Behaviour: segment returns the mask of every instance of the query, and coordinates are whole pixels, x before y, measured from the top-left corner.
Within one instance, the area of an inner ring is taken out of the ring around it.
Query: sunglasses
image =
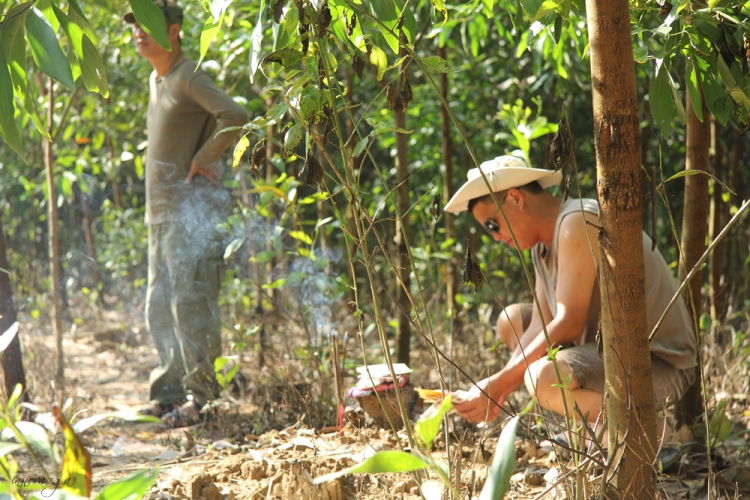
[[[501,206],[503,205],[507,198],[508,194],[506,193],[499,205],[496,211],[491,218],[487,219],[483,224],[483,229],[489,234],[495,234],[501,232],[498,223],[496,222],[496,218]]]

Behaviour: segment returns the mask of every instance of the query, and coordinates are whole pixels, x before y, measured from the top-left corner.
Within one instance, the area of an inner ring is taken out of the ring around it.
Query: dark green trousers
[[[212,223],[164,222],[149,226],[148,285],[146,304],[146,325],[156,345],[162,364],[152,372],[150,378],[150,399],[153,404],[184,402],[189,394],[199,405],[217,397],[219,390],[214,373],[213,362],[221,353],[221,327],[218,300],[224,267],[221,242]]]

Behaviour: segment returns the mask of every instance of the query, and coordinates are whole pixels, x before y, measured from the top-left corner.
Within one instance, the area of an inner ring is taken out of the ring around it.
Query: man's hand
[[[489,393],[489,384],[487,378],[474,386],[467,392],[463,392],[461,399],[454,398],[453,403],[454,407],[460,416],[471,422],[493,421],[499,414],[506,398],[508,394],[491,394],[497,403],[497,405],[484,395],[482,391]]]
[[[196,175],[200,175],[211,181],[214,185],[218,187],[217,175],[213,168],[204,168],[197,162],[194,159],[191,163],[191,168],[189,173],[185,180],[185,184],[190,184],[192,180]]]

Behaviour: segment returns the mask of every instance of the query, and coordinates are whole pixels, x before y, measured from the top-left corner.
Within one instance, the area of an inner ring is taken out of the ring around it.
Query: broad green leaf
[[[294,151],[298,145],[301,139],[303,134],[303,130],[300,124],[298,123],[294,125],[286,132],[284,142],[284,150],[287,155],[291,155]]]
[[[244,236],[239,238],[236,238],[227,246],[223,255],[224,260],[227,261],[243,244],[245,240]]]
[[[37,451],[43,453],[45,457],[50,458],[53,456],[52,449],[47,430],[43,427],[35,423],[23,421],[16,423],[16,427],[23,437],[25,441]]]
[[[250,53],[249,72],[250,82],[253,83],[255,74],[260,64],[261,58],[261,47],[263,36],[262,16],[265,4],[265,0],[261,0],[257,22],[252,32],[250,40]]]
[[[388,45],[394,53],[398,54],[399,50],[399,31],[398,26],[399,16],[399,12],[394,0],[370,0],[370,5],[374,15],[378,22],[377,24]]]
[[[128,476],[106,486],[94,500],[113,500],[140,499],[144,497],[146,493],[153,484],[159,473],[159,468],[149,470],[143,470]]]
[[[95,46],[85,33],[82,40],[83,56],[81,63],[81,69],[87,89],[93,92],[97,92],[105,98],[109,97],[108,82],[104,64]]]
[[[449,71],[446,65],[446,60],[439,56],[431,56],[420,59],[425,66],[428,70],[447,73]]]
[[[308,235],[303,231],[290,231],[289,235],[293,238],[298,240],[304,243],[309,245],[312,244],[312,240],[310,236]]]
[[[712,416],[709,425],[709,430],[712,441],[715,444],[723,442],[731,434],[732,426],[731,420],[727,416],[725,412],[726,401],[721,403]]]
[[[421,419],[415,424],[415,433],[422,441],[428,451],[431,450],[434,440],[438,433],[444,415],[452,409],[453,407],[450,393],[443,398],[443,399],[437,412],[433,415],[423,420]]]
[[[365,150],[369,144],[372,139],[372,135],[368,135],[359,141],[352,152],[352,157],[357,157],[361,155]]]
[[[58,407],[54,407],[53,410],[55,417],[62,428],[65,442],[65,450],[63,458],[61,477],[63,488],[77,495],[88,498],[91,493],[91,457],[89,453],[81,443],[77,436],[64,417]]]
[[[287,47],[295,38],[295,33],[298,23],[298,9],[292,8],[287,11],[278,28],[274,27],[274,41],[273,50],[276,50]],[[332,24],[333,28],[337,23],[335,20]],[[336,9],[335,8],[331,8],[332,12]]]
[[[138,23],[149,36],[166,50],[171,51],[171,46],[167,35],[166,26],[166,20],[162,11],[152,0],[129,0],[130,5],[134,16]]]
[[[702,122],[703,120],[703,112],[702,114],[703,103],[698,82],[698,75],[694,58],[692,55],[686,63],[686,85],[693,110],[697,118]]]
[[[20,15],[5,23],[0,33],[0,40],[5,50],[5,54],[13,83],[14,94],[18,97],[27,113],[31,116],[33,122],[38,131],[47,139],[51,139],[49,133],[37,113],[28,90],[26,56],[26,44],[24,39],[25,31],[25,20],[29,10],[26,10]],[[8,12],[8,16],[18,12],[28,4],[21,4]]]
[[[215,39],[219,32],[223,23],[223,13],[218,19],[218,21],[214,21],[215,17],[209,17],[204,26],[200,38],[200,55],[198,63],[200,65],[211,44]]]
[[[667,71],[666,64],[661,64],[656,76],[652,79],[649,94],[649,101],[655,124],[662,129],[662,135],[666,136],[666,132],[673,115],[673,98],[668,76]]]
[[[266,115],[267,119],[267,125],[271,125],[276,123],[288,112],[289,108],[286,102],[280,102],[273,107],[268,111]]]
[[[700,75],[704,99],[708,109],[724,127],[732,114],[732,105],[731,100],[725,89],[717,82],[717,78],[712,73],[709,64],[701,58],[694,55],[694,60],[696,68]]]
[[[41,70],[73,91],[75,85],[70,66],[66,57],[59,46],[55,32],[50,24],[40,10],[32,6],[26,18],[26,33],[34,60]]]
[[[648,48],[645,46],[638,46],[633,49],[634,60],[639,63],[645,63],[648,59]]]
[[[262,251],[257,254],[248,260],[253,263],[260,264],[268,262],[275,257],[276,253],[275,251]]]
[[[276,289],[282,286],[283,286],[286,281],[286,279],[282,278],[277,280],[270,284],[266,284],[262,286],[262,289]]]
[[[19,154],[26,161],[23,154],[23,145],[20,133],[15,121],[15,109],[13,97],[13,83],[11,77],[6,61],[4,48],[0,42],[0,134],[5,142]]]
[[[220,356],[215,359],[214,364],[214,372],[218,372],[231,361],[237,361],[238,356]]]
[[[246,134],[240,138],[234,150],[233,157],[233,167],[235,170],[240,163],[244,154],[250,146],[250,142]]]
[[[717,62],[722,81],[729,91],[730,96],[739,104],[746,108],[746,109],[750,107],[750,100],[742,89],[738,86],[734,77],[724,61],[722,57],[717,57]]]
[[[485,11],[485,15],[489,18],[493,17],[492,16],[493,9],[494,5],[494,0],[482,0],[482,3],[484,7]]]
[[[84,32],[94,44],[99,44],[99,39],[76,0],[68,0],[69,9],[68,10],[68,15]]]
[[[134,411],[116,411],[92,416],[78,421],[72,426],[74,431],[74,432],[81,433],[104,420],[114,418],[130,422],[147,423],[163,423],[160,418],[140,414]]]
[[[683,106],[682,100],[677,91],[673,80],[671,74],[667,72],[669,78],[669,82],[672,93],[673,98],[678,117],[683,126],[687,124],[687,117],[684,105]]]
[[[340,471],[318,477],[313,480],[313,484],[321,484],[330,481],[347,474],[358,473],[368,473],[407,472],[423,469],[430,466],[424,460],[415,454],[411,454],[403,451],[388,450],[377,453],[373,456],[361,463]]]
[[[303,59],[304,55],[302,51],[290,48],[283,48],[273,52],[265,57],[262,62],[263,64],[274,63],[278,63],[287,68],[294,65]]]
[[[59,23],[54,14],[52,7],[53,3],[52,0],[38,0],[35,2],[35,6],[42,13],[49,23],[56,34],[59,28]]]
[[[501,500],[510,489],[510,481],[515,465],[515,440],[517,424],[520,417],[515,415],[506,425],[498,439],[498,443],[486,482],[480,496],[480,500]]]
[[[370,54],[370,63],[377,67],[377,79],[379,82],[383,78],[385,70],[387,66],[387,57],[384,51],[377,47],[378,46],[373,45]]]

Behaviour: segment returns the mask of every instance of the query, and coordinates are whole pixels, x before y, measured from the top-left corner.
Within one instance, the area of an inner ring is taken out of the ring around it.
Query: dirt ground
[[[235,401],[217,407],[210,422],[185,429],[169,430],[157,424],[107,420],[84,432],[81,437],[92,456],[94,490],[98,491],[115,480],[142,469],[159,469],[158,479],[145,498],[153,500],[312,499],[332,500],[355,499],[422,499],[417,481],[427,479],[426,474],[364,474],[347,476],[320,486],[312,486],[310,479],[358,463],[378,451],[408,446],[405,434],[373,426],[355,427],[348,423],[341,432],[331,425],[334,411],[302,394],[307,387],[291,384],[300,378],[298,372],[266,387],[253,386],[253,358],[247,357],[241,367],[249,381]],[[93,329],[78,328],[65,338],[66,374],[74,411],[81,411],[80,418],[113,411],[135,411],[148,401],[148,373],[158,362],[156,351],[140,325],[142,313],[136,310],[129,316],[105,314]],[[521,429],[516,445],[517,464],[512,481],[511,498],[542,500],[569,497],[565,476],[572,466],[568,456],[541,449]],[[433,459],[445,462],[451,456],[451,471],[461,470],[461,499],[477,497],[486,478],[500,429],[467,427],[456,417],[448,453],[443,432],[439,435]],[[732,436],[715,449],[711,465],[718,485],[725,485],[728,498],[750,498],[750,474],[747,439],[748,419],[747,395],[725,395],[732,418]],[[674,465],[658,475],[660,498],[706,498],[708,463],[705,451],[684,451]],[[54,342],[29,323],[21,327],[28,371],[36,401],[41,404],[52,395],[49,385],[54,363]],[[591,465],[585,474],[586,498],[597,497],[603,471]],[[686,438],[678,433],[669,445],[677,449]],[[326,422],[330,425],[313,428],[307,422]],[[21,457],[21,470],[31,465]],[[517,402],[525,402],[522,393]]]

